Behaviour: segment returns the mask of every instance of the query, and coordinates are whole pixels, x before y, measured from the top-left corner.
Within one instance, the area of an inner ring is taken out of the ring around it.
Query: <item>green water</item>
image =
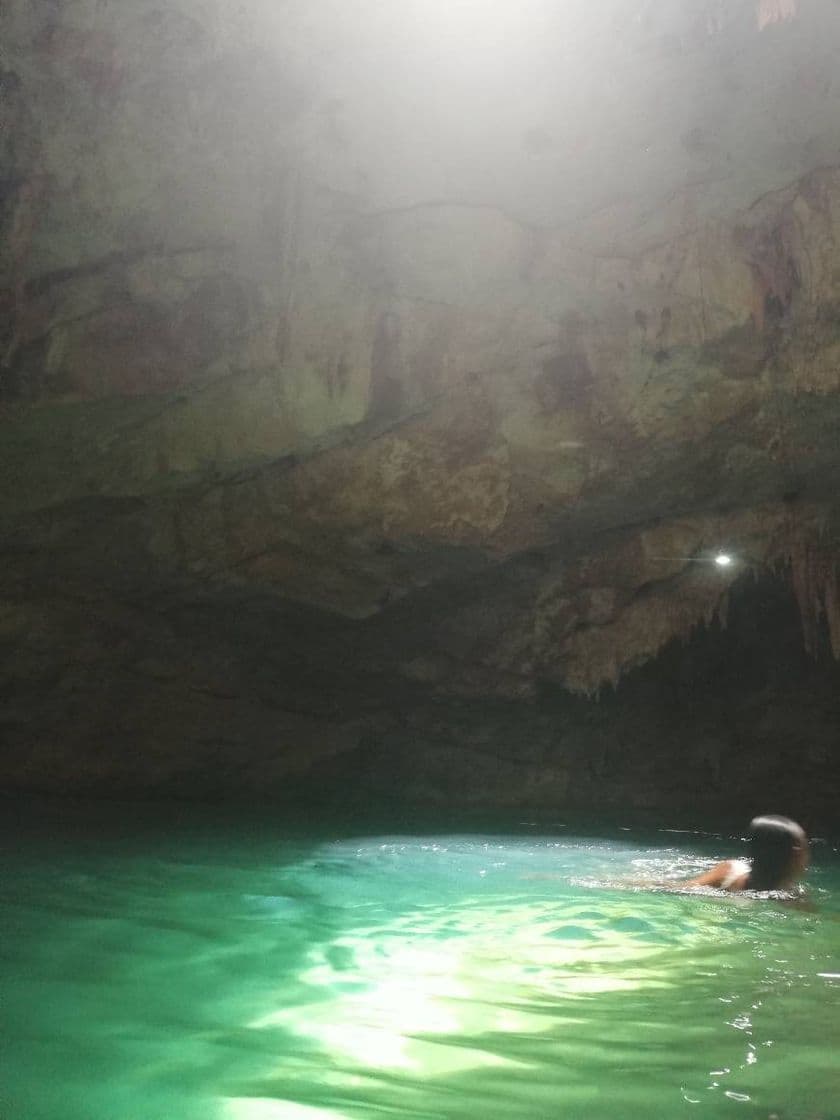
[[[341,1118],[603,1118],[753,1117],[812,1120],[840,1117],[840,854],[830,842],[816,843],[809,882],[815,913],[743,898],[642,892],[615,885],[623,877],[691,872],[714,857],[740,853],[738,837],[573,826],[563,821],[515,821],[471,832],[285,825],[243,814],[66,811],[54,809],[7,814],[3,849],[2,1120],[337,1120]]]

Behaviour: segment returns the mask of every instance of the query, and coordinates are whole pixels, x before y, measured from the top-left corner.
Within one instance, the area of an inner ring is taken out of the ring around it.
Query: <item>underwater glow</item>
[[[541,1116],[671,1120],[697,1105],[709,1120],[730,1120],[732,1105],[793,1117],[830,1114],[836,1099],[835,1025],[840,1009],[836,952],[840,859],[820,852],[809,877],[824,916],[726,895],[657,893],[631,884],[691,875],[720,856],[737,853],[736,841],[679,831],[632,843],[626,830],[605,839],[562,834],[393,836],[289,839],[277,827],[260,837],[251,818],[234,828],[219,825],[181,839],[150,837],[124,844],[83,844],[62,843],[27,858],[9,845],[0,920],[14,931],[0,964],[4,1003],[5,1091],[14,1117],[82,1116],[87,1120],[142,1120],[151,1115],[182,1120],[356,1120],[376,1116],[511,1120]]]
[[[733,562],[733,557],[729,554],[725,552],[720,552],[715,555],[714,560],[715,564],[720,567],[729,567]]]
[[[602,922],[587,916],[587,905],[558,933],[555,903],[519,901],[501,898],[484,906],[467,899],[462,907],[427,907],[387,926],[363,927],[339,941],[313,949],[300,979],[319,996],[301,1015],[300,1008],[284,1008],[250,1023],[252,1029],[284,1027],[319,1044],[333,1056],[375,1068],[396,1067],[424,1076],[447,1074],[482,1066],[522,1064],[477,1046],[446,1046],[450,1038],[478,1037],[488,1033],[531,1035],[556,1028],[557,1019],[507,1001],[495,1006],[498,993],[540,989],[546,997],[571,1004],[607,992],[668,986],[667,972],[649,965],[658,950],[633,930],[601,928]]]
[[[682,1007],[687,974],[716,975],[716,963],[738,953],[750,904],[731,896],[702,899],[620,889],[614,877],[616,863],[633,877],[656,878],[688,874],[697,868],[674,851],[643,856],[618,843],[605,848],[577,840],[542,842],[538,850],[517,843],[453,837],[427,844],[409,837],[334,846],[313,859],[317,868],[334,862],[343,872],[328,893],[363,911],[356,927],[310,947],[297,978],[308,994],[305,1003],[291,1003],[279,989],[276,1008],[250,1021],[249,1030],[297,1039],[292,1048],[315,1047],[335,1093],[360,1091],[380,1078],[396,1082],[418,1111],[460,1079],[487,1078],[500,1085],[527,1084],[541,1055],[561,1064],[560,1099],[573,1108],[594,1108],[603,1089],[563,1066],[557,1055],[603,1047],[621,1016],[664,999]],[[760,1061],[759,1043],[754,1043],[754,995],[733,993],[728,989],[716,998],[727,1010],[727,1029],[751,1038],[745,1051],[739,1038],[708,1062],[707,1083],[680,1084],[680,1100],[697,1104],[717,1090],[724,1100],[750,1101],[748,1071]],[[386,876],[379,885],[403,901],[386,916],[367,890],[356,897],[352,864],[363,882],[377,864]],[[669,1048],[676,1024],[665,1019],[641,1027],[655,1053]],[[232,1120],[256,1120],[273,1115],[230,1100]],[[702,1042],[710,1027],[701,1021],[684,1029]],[[572,872],[563,885],[553,882],[562,871]]]

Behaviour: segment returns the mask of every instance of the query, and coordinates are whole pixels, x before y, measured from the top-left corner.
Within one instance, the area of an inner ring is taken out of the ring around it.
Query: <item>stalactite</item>
[[[637,555],[628,549],[620,569],[626,582],[630,570],[638,581],[636,592],[613,597],[617,605],[608,617],[592,620],[586,609],[574,610],[574,595],[564,598],[561,618],[546,599],[547,619],[542,628],[543,644],[540,655],[544,669],[554,673],[560,663],[563,682],[570,689],[593,698],[603,689],[616,688],[624,675],[658,655],[669,641],[689,643],[699,626],[727,628],[732,585],[740,578],[790,580],[798,606],[805,649],[815,658],[824,647],[826,631],[834,657],[840,661],[840,556],[834,538],[835,528],[822,507],[800,505],[794,510],[787,507],[769,507],[714,520],[714,525],[696,522],[693,537],[687,522],[679,526],[686,555],[681,567],[662,578],[651,580],[651,556],[658,562],[664,546],[658,540]],[[736,560],[723,569],[708,562],[719,543],[724,541]],[[605,583],[614,572],[591,569],[587,574],[597,571]]]
[[[566,640],[564,650],[564,682],[568,688],[592,698],[603,688],[616,688],[624,674],[651,659],[672,639],[687,645],[698,626],[710,627],[716,620],[721,627],[726,627],[728,607],[728,587],[720,587],[692,571],[661,586],[656,592],[638,597],[608,625],[577,628]]]
[[[717,606],[716,617],[718,624],[722,630],[726,630],[728,626],[730,599],[729,591],[727,590],[720,599]]]
[[[840,660],[840,591],[836,569],[833,578],[826,588],[824,600],[831,647],[835,660]]]
[[[790,21],[797,15],[797,5],[796,0],[759,0],[757,7],[756,14],[758,29],[761,30],[773,24]]]
[[[728,628],[732,585],[740,579],[791,578],[794,553],[803,555],[806,544],[822,556],[829,556],[832,528],[823,508],[802,503],[794,509],[787,505],[768,506],[723,516],[701,518],[679,523],[680,545],[686,558],[681,567],[662,579],[650,579],[651,571],[643,566],[637,573],[643,590],[624,602],[607,625],[571,631],[564,640],[566,686],[590,693],[602,682],[614,687],[622,676],[658,654],[670,640],[689,643],[699,626]],[[840,648],[840,582],[832,595],[819,593],[820,611],[833,614],[836,645]],[[659,557],[675,547],[663,528],[658,531],[663,538],[650,544],[646,555]],[[724,544],[735,560],[728,568],[709,564],[712,555]],[[814,593],[801,586],[798,598],[802,603],[814,601]],[[808,622],[807,611],[805,627],[814,635],[809,648],[814,649],[818,628]],[[807,580],[807,569],[799,565],[800,583]],[[820,590],[834,585],[823,577]],[[834,570],[824,561],[825,577]]]
[[[833,656],[840,661],[840,576],[837,559],[823,543],[812,540],[801,540],[795,542],[790,551],[791,579],[800,614],[805,650],[815,658],[819,651],[823,617],[827,626]]]

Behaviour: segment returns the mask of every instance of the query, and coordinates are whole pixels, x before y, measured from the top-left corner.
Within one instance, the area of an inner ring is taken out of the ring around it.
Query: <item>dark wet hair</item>
[[[795,848],[804,843],[804,833],[799,825],[787,817],[775,815],[762,815],[752,820],[750,826],[750,844],[752,863],[747,888],[753,890],[766,891],[779,889],[789,876]]]

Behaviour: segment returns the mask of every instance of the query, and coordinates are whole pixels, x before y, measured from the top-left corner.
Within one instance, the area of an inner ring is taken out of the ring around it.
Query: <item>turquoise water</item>
[[[516,821],[471,832],[285,825],[244,815],[67,812],[55,808],[7,821],[3,857],[2,1120],[334,1120],[363,1117],[470,1118],[603,1118],[753,1117],[812,1120],[840,1117],[840,853],[830,842],[816,842],[809,881],[815,912],[745,898],[647,892],[623,886],[620,879],[687,873],[743,848],[736,836],[571,826],[567,821]]]

